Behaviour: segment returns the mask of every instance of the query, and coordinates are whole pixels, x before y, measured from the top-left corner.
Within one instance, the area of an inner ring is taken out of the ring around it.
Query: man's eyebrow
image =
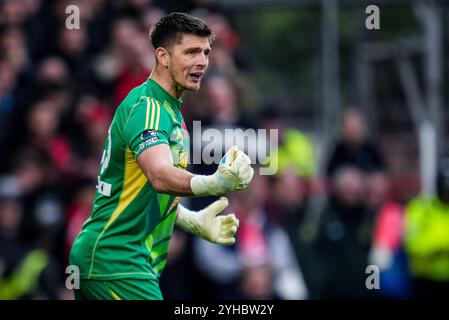
[[[202,51],[203,49],[204,48],[198,47],[189,47],[184,50],[186,51]],[[212,48],[207,47],[206,49],[205,47],[204,51],[209,51],[210,53],[211,49]]]

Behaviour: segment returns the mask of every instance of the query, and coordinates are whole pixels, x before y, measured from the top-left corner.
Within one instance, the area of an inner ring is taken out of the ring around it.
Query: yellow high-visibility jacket
[[[405,221],[405,229],[404,238],[405,248],[409,258],[411,272],[413,276],[429,280],[438,281],[449,281],[449,204],[441,202],[437,197],[420,196],[410,201],[406,208]]]

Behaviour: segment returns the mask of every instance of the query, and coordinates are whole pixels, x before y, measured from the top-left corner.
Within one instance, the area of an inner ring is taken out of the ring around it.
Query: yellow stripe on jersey
[[[146,177],[138,165],[136,161],[133,156],[133,154],[129,148],[127,147],[125,157],[125,170],[123,186],[118,205],[111,216],[108,222],[103,229],[103,233],[112,223],[137,196],[142,189],[145,185],[147,181]]]
[[[180,197],[176,197],[170,207],[167,212],[168,215],[174,207],[179,204],[180,200]]]
[[[154,101],[153,103],[153,99],[151,99],[151,120],[149,129],[154,129],[154,121],[155,111],[156,107]],[[148,97],[147,99],[147,104],[148,102]],[[148,127],[147,128],[148,130]]]
[[[117,207],[113,212],[107,223],[98,237],[93,248],[92,258],[88,278],[90,278],[93,267],[95,257],[95,253],[97,245],[100,239],[105,232],[108,228],[120,215],[138,195],[148,181],[146,177],[138,165],[135,159],[131,150],[127,146],[125,154],[125,166],[124,179],[122,189],[118,203]]]
[[[158,131],[160,118],[160,103],[156,100],[154,100],[157,106],[157,115],[156,119],[155,130]]]
[[[110,292],[112,296],[115,300],[123,300],[111,289],[110,288]]]
[[[149,118],[150,110],[151,109],[149,100],[147,97],[146,101],[147,100],[146,118],[145,125],[145,129],[148,129],[149,122]]]
[[[160,117],[160,104],[157,100],[150,98],[146,98],[147,103],[145,129],[152,129],[157,131],[159,127]],[[151,118],[150,115],[150,109],[151,111]]]

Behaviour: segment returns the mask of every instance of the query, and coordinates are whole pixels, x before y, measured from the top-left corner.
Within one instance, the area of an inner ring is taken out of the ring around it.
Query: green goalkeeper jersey
[[[146,82],[132,90],[117,109],[109,129],[104,151],[99,171],[97,187],[92,214],[84,224],[81,232],[73,244],[70,256],[70,263],[79,267],[82,279],[108,280],[128,278],[158,279],[166,263],[169,243],[173,231],[179,198],[166,194],[158,193],[153,187],[139,167],[136,160],[141,152],[153,146],[164,143],[169,145],[175,166],[186,169],[189,155],[189,136],[180,109],[182,99],[177,100],[169,94],[150,77]]]

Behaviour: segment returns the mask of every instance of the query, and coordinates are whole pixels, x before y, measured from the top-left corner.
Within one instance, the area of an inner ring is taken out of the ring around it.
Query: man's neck
[[[166,70],[160,70],[160,66],[156,66],[153,70],[150,76],[150,78],[154,80],[156,82],[166,91],[176,99],[179,99],[182,95],[184,91],[184,90],[178,87],[171,78]]]

